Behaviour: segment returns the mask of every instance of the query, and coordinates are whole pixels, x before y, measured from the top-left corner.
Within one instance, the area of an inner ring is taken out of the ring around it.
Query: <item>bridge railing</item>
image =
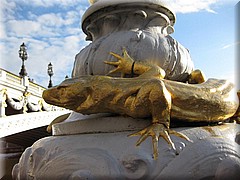
[[[42,97],[42,93],[46,88],[43,87],[29,80],[30,79],[26,76],[24,77],[20,77],[12,73],[7,71],[0,68],[0,117],[4,117],[10,115],[18,114],[22,114],[30,112],[51,111],[61,111],[65,110],[65,109],[47,104],[43,99]]]
[[[48,125],[57,117],[64,114],[71,112],[67,110],[65,110],[63,111],[41,112],[32,113],[24,114],[19,114],[10,116],[2,117],[2,121],[0,121],[0,138],[8,136],[14,134],[32,129]]]

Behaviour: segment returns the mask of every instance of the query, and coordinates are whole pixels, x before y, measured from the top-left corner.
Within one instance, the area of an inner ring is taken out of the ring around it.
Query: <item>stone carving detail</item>
[[[131,131],[124,131],[130,122],[137,129],[145,125],[145,122],[130,118],[117,117],[99,118],[89,119],[54,125],[54,129],[60,129],[56,132],[72,133],[71,128],[77,130],[78,125],[89,130],[93,122],[99,122],[96,126],[104,126],[108,122],[112,125],[108,127],[109,133],[105,128],[105,133],[95,133],[91,132],[81,134],[75,131],[75,135],[62,136],[56,133],[57,136],[49,137],[39,140],[31,147],[26,149],[18,164],[13,168],[13,179],[102,179],[170,179],[174,178],[199,179],[209,178],[222,179],[222,177],[235,178],[240,176],[239,171],[240,166],[239,145],[235,142],[236,132],[240,131],[239,126],[232,124],[228,124],[217,127],[175,128],[176,131],[186,134],[193,142],[189,142],[177,137],[173,137],[179,155],[175,155],[174,151],[162,140],[159,141],[160,154],[158,160],[154,160],[151,155],[151,140],[146,140],[138,149],[134,145],[136,138],[128,138],[127,136]],[[126,126],[120,128],[118,133],[111,133],[111,127],[115,125],[119,120],[123,121]]]
[[[181,81],[185,81],[193,69],[193,63],[187,49],[169,35],[174,31],[173,26],[175,19],[174,14],[171,14],[169,10],[170,15],[166,15],[165,9],[159,7],[162,1],[150,2],[156,5],[150,6],[147,1],[141,5],[137,6],[130,3],[130,1],[114,1],[110,3],[109,1],[98,1],[88,9],[83,18],[83,31],[88,35],[86,39],[94,41],[79,52],[76,57],[73,72],[73,77],[76,77],[80,75],[106,75],[111,70],[111,66],[104,65],[103,61],[107,60],[114,61],[116,60],[108,53],[113,52],[118,54],[122,54],[122,48],[125,47],[132,58],[141,61],[145,61],[153,63],[159,66],[165,70],[167,79]],[[108,11],[102,12],[98,17],[98,8],[105,5],[109,7]],[[117,5],[113,10],[109,4]],[[93,10],[95,12],[90,14]]]

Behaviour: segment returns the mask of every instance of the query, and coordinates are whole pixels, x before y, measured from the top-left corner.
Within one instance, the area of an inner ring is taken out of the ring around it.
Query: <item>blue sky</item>
[[[84,12],[89,6],[88,0],[0,0],[0,67],[16,74],[20,72],[21,61],[18,55],[19,46],[24,42],[27,45],[29,58],[26,62],[26,66],[29,77],[37,83],[46,87],[48,84],[47,66],[50,61],[53,65],[54,71],[53,82],[55,86],[63,80],[66,75],[70,76],[71,74],[75,56],[82,48],[88,44],[81,29],[81,18]],[[175,31],[172,36],[188,49],[189,49],[196,68],[200,69],[205,73],[208,78],[221,78],[233,81],[237,74],[235,51],[236,47],[240,45],[236,40],[236,25],[235,6],[239,0],[171,0],[177,16],[177,21],[174,27]]]

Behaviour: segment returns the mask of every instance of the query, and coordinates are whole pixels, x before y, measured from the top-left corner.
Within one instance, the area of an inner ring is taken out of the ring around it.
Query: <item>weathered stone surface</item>
[[[240,130],[240,126],[236,124],[227,124],[216,126],[190,127],[172,128],[188,136],[194,142],[189,142],[178,137],[172,136],[172,139],[176,146],[179,155],[175,155],[174,152],[162,138],[159,142],[159,157],[157,161],[152,158],[151,138],[149,138],[137,148],[135,145],[138,137],[126,137],[130,134],[146,126],[151,121],[146,119],[135,119],[116,116],[102,117],[92,116],[85,116],[82,120],[57,124],[53,128],[55,136],[40,139],[24,152],[19,162],[13,169],[13,177],[16,179],[97,179],[101,178],[106,179],[176,179],[182,178],[191,179],[213,178],[220,179],[228,177],[237,179],[240,175],[240,163],[239,144],[236,143],[236,135]]]

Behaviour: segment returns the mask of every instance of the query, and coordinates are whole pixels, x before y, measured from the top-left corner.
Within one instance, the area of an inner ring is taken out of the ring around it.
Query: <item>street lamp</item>
[[[52,77],[54,73],[53,72],[53,64],[52,66],[51,61],[48,65],[48,70],[47,71],[50,78],[48,88],[51,88],[53,86],[52,83],[51,77]]]
[[[21,77],[27,76],[27,72],[24,64],[24,61],[26,61],[28,57],[27,53],[26,49],[27,50],[25,45],[23,42],[22,45],[20,46],[19,55],[20,59],[21,57],[22,62],[22,66],[20,71],[19,74]]]

